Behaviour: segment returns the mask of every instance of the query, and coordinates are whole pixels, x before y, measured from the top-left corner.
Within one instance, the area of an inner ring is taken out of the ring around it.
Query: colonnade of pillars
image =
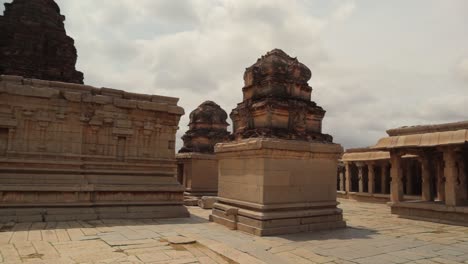
[[[423,153],[421,150],[407,150],[391,151],[390,160],[372,161],[348,161],[338,167],[338,179],[337,190],[345,192],[390,194],[391,201],[396,203],[403,201],[404,195],[420,196],[421,200],[427,202],[435,201],[444,203],[449,206],[453,206],[468,205],[468,147],[452,147],[425,149]],[[402,158],[407,154],[411,154],[414,156]]]
[[[449,206],[468,205],[468,183],[467,179],[468,171],[468,162],[466,149],[451,147],[435,149],[422,153],[418,153],[418,159],[420,164],[421,176],[422,180],[421,185],[421,200],[426,202],[435,201],[443,202]],[[403,201],[404,190],[404,186],[402,166],[403,161],[402,156],[405,153],[401,151],[391,151],[391,162],[392,166],[391,173],[391,189],[392,187],[391,198],[391,202],[398,202]]]
[[[338,190],[342,191],[375,194],[373,193],[390,194],[390,164],[388,161],[378,162],[370,161],[368,162],[346,162],[340,165],[338,171]]]

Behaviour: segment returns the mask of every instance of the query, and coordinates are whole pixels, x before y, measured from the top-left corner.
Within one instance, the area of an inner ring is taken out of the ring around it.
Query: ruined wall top
[[[64,25],[65,17],[61,15],[59,6],[52,0],[15,0],[11,3],[5,3],[5,7],[4,16],[0,16],[0,30],[2,33],[0,36],[0,74],[11,75],[20,75],[28,78],[75,83],[83,83],[83,73],[76,71],[75,66],[77,59],[77,51],[74,45],[74,41],[71,37],[67,36]]]
[[[55,98],[64,99],[71,102],[82,103],[89,103],[99,105],[112,105],[118,108],[129,109],[137,109],[153,111],[166,112],[180,116],[184,114],[184,109],[177,105],[179,99],[171,97],[133,93],[110,88],[97,88],[92,86],[79,84],[40,80],[25,78],[18,76],[0,75],[0,94],[4,93],[14,95],[30,97],[54,99]]]
[[[227,130],[228,125],[227,121],[227,114],[219,105],[212,101],[206,101],[191,112],[190,117],[189,129],[182,138],[184,143],[184,145],[179,152],[180,153],[198,152],[199,153],[213,153],[215,145],[228,139],[230,134]]]

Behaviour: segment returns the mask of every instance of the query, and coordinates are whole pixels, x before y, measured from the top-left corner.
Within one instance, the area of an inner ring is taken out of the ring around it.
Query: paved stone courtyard
[[[0,263],[177,263],[181,264],[186,263],[369,263],[373,264],[392,263],[468,263],[468,227],[452,226],[397,218],[389,213],[389,209],[386,205],[340,200],[349,228],[329,232],[307,233],[274,237],[256,237],[230,230],[207,221],[210,211],[194,207],[190,209],[192,215],[191,219],[106,221],[70,222],[0,224]]]

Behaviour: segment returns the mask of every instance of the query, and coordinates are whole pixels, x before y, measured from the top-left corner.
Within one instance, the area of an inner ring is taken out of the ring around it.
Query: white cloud
[[[343,21],[349,18],[353,13],[356,7],[356,5],[354,1],[348,1],[343,4],[339,5],[336,9],[332,14],[332,19],[339,21]]]

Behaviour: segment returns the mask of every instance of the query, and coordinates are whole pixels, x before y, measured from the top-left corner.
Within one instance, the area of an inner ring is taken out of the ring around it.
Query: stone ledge
[[[127,205],[99,205],[95,206],[89,205],[83,205],[75,207],[62,207],[65,205],[54,207],[44,207],[41,203],[42,208],[38,209],[33,207],[27,208],[28,207],[0,209],[0,223],[13,222],[39,222],[62,221],[90,220],[107,219],[147,219],[176,218],[189,217],[189,213],[185,207],[180,204],[169,204]]]
[[[455,225],[468,226],[468,206],[462,207],[448,207],[444,205],[440,205],[432,203],[424,203],[404,202],[402,203],[390,203],[391,209],[392,214],[395,214],[402,218],[405,218],[418,220]]]
[[[316,210],[320,208],[335,208],[332,210],[335,210],[338,203],[337,201],[321,202],[299,203],[289,203],[277,204],[265,205],[254,203],[247,202],[236,200],[220,197],[218,197],[218,201],[222,203],[215,204],[215,208],[217,206],[224,207],[222,208],[228,207],[232,204],[238,205],[243,208],[250,208],[254,210],[260,210],[264,211],[271,210],[269,211],[276,210],[288,210],[301,209],[299,210],[311,209]],[[268,215],[267,213],[263,215]]]
[[[112,104],[117,107],[124,108],[136,108],[137,106],[141,109],[153,111],[162,111],[180,115],[184,114],[184,109],[176,105],[180,99],[166,96],[131,93],[120,90],[109,88],[98,88],[87,85],[83,85],[71,83],[58,82],[24,78],[20,76],[0,75],[0,93],[5,93],[23,96],[45,98],[56,98],[62,95],[67,100],[74,102],[85,102],[103,104]]]
[[[458,213],[467,214],[468,217],[468,205],[466,206],[448,206],[443,204],[439,204],[432,202],[428,202],[417,201],[413,202],[407,202],[391,203],[390,206],[392,207],[399,208],[397,207],[404,208],[421,209],[435,211],[439,212],[454,213]]]
[[[318,153],[331,154],[339,154],[343,153],[343,148],[341,145],[332,143],[328,144],[320,143],[316,143],[304,141],[290,140],[277,139],[271,138],[255,138],[251,139],[247,139],[226,143],[220,143],[216,144],[215,149],[215,153],[219,153],[234,152],[238,151],[267,149],[278,150],[284,150],[304,152]]]
[[[180,153],[176,154],[176,159],[193,159],[210,160],[215,160],[217,159],[215,154],[207,154],[191,152],[189,153]]]
[[[23,192],[21,193],[30,192],[64,192],[68,191],[79,192],[94,192],[98,191],[103,192],[183,192],[185,188],[175,183],[163,183],[156,185],[157,184],[135,185],[128,185],[94,184],[28,184],[0,184],[0,192]]]

